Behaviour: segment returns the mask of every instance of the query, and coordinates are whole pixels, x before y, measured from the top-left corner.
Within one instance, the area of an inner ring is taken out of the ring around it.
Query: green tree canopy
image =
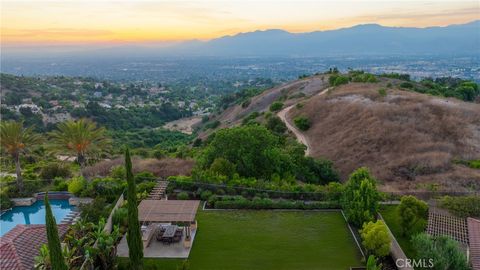
[[[77,160],[83,170],[86,164],[87,157],[92,155],[97,154],[109,146],[109,140],[106,135],[106,130],[103,128],[98,128],[94,122],[86,119],[81,119],[76,121],[70,120],[58,124],[57,129],[51,133],[52,141],[53,142],[52,147],[53,150],[61,153],[69,152],[77,156]]]
[[[380,220],[375,221],[377,222],[372,222],[364,223],[363,227],[360,231],[361,236],[363,240],[363,245],[369,254],[374,255],[378,257],[384,257],[389,254],[391,241],[388,229],[384,222]]]
[[[343,209],[348,221],[358,227],[362,226],[364,222],[373,221],[377,212],[378,206],[379,194],[376,188],[376,181],[370,174],[367,168],[363,167],[353,172],[350,176],[345,186],[345,189],[343,194],[342,203]]]
[[[421,233],[412,237],[412,243],[418,254],[418,259],[422,259],[429,263],[431,259],[433,267],[429,269],[440,270],[465,270],[470,269],[467,258],[460,248],[457,242],[446,236],[432,237],[425,233]]]
[[[400,226],[401,224],[403,234],[410,236],[416,233],[423,231],[425,227],[427,222],[426,220],[428,212],[428,205],[423,201],[417,199],[413,196],[409,195],[410,196],[403,196],[401,199],[401,203],[397,209],[400,219]]]
[[[20,155],[26,152],[28,148],[36,144],[40,143],[41,137],[33,132],[33,127],[24,128],[22,122],[8,121],[3,121],[0,125],[0,142],[2,147],[2,151],[4,151],[8,153],[14,161],[16,166],[16,180],[19,191],[22,192],[23,190],[23,180],[21,170]]]
[[[203,159],[204,166],[208,167],[213,163],[216,158],[222,158],[236,165],[236,169],[239,174],[246,177],[269,178],[274,171],[275,164],[272,163],[272,151],[276,151],[280,145],[279,139],[270,132],[264,127],[257,125],[248,125],[244,126],[219,130],[215,135],[212,141],[207,147],[204,152]]]

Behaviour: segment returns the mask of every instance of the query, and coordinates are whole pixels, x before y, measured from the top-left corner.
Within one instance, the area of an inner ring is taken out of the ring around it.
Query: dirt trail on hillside
[[[307,148],[305,152],[305,156],[310,156],[311,146],[308,139],[300,130],[295,127],[291,121],[292,120],[287,118],[287,113],[297,104],[294,104],[290,106],[285,108],[279,112],[277,114],[278,117],[284,122],[287,127],[295,136],[300,143],[304,144]],[[325,94],[331,88],[326,88],[326,89],[317,94],[317,96],[319,96]]]

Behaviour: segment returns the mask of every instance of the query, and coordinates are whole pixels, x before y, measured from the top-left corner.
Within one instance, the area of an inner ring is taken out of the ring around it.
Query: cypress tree
[[[45,195],[44,201],[46,212],[46,228],[48,244],[52,269],[53,270],[66,270],[68,269],[65,263],[63,256],[59,237],[55,218],[53,215],[48,198],[48,191]]]
[[[127,241],[129,249],[129,256],[131,265],[131,269],[143,269],[143,264],[142,260],[143,256],[143,244],[142,244],[140,227],[138,217],[138,212],[136,196],[136,189],[135,182],[132,171],[132,165],[130,155],[128,147],[125,152],[125,163],[126,169],[127,189],[128,213],[128,222]]]

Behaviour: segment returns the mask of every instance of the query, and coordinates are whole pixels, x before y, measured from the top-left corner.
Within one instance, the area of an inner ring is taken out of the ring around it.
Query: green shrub
[[[71,172],[69,168],[65,165],[57,163],[49,163],[41,169],[40,174],[40,178],[45,179],[51,180],[57,177],[67,178],[71,176]]]
[[[284,104],[281,102],[276,101],[271,104],[269,109],[271,110],[269,111],[275,112],[281,110],[283,108]]]
[[[360,232],[362,239],[362,243],[366,250],[368,254],[374,255],[378,257],[384,257],[388,255],[390,251],[390,247],[391,241],[388,229],[384,222],[380,220],[375,221],[377,222],[372,222],[364,223],[362,228]]]
[[[286,125],[285,124],[278,116],[271,116],[273,117],[269,117],[266,123],[266,127],[273,132],[277,134],[283,134],[287,129]]]
[[[136,184],[146,181],[152,181],[156,179],[155,175],[152,174],[154,173],[148,172],[142,172],[135,174],[134,179],[135,179],[135,183],[138,183]]]
[[[201,192],[200,198],[202,199],[200,200],[206,201],[210,200],[208,199],[214,194],[210,191],[208,190],[204,190],[206,191]]]
[[[53,183],[54,185],[54,191],[68,191],[68,182],[61,178],[56,178]]]
[[[13,203],[10,199],[5,192],[0,192],[0,210],[4,210],[13,207],[14,204]]]
[[[118,179],[125,179],[126,175],[125,167],[123,166],[116,166],[112,168],[109,175],[113,178]]]
[[[70,180],[68,184],[68,191],[73,194],[77,196],[79,196],[84,189],[86,188],[87,184],[86,180],[82,177],[75,177]]]
[[[251,99],[249,99],[245,100],[244,102],[242,102],[241,106],[242,108],[246,108],[250,105],[251,101]]]
[[[157,182],[153,181],[147,181],[139,184],[137,184],[137,192],[140,193],[147,192],[145,193],[150,193],[152,189],[156,186]]]
[[[79,207],[80,212],[83,219],[88,222],[98,222],[101,218],[105,218],[106,219],[109,215],[111,210],[111,206],[106,202],[105,198],[100,197],[96,197],[90,204],[81,204]]]
[[[205,127],[207,129],[214,129],[221,125],[220,121],[216,120],[212,122],[206,124]]]
[[[387,96],[387,92],[385,88],[381,88],[378,90],[378,94],[383,97]]]
[[[242,120],[242,124],[244,125],[254,122],[255,119],[259,116],[260,116],[260,113],[255,111],[251,113]]]
[[[121,208],[116,209],[113,214],[112,217],[112,223],[113,225],[117,225],[120,227],[124,227],[128,226],[128,212],[127,208],[119,207]]]
[[[274,200],[267,198],[262,198],[256,197],[251,200],[246,199],[242,196],[226,196],[221,199],[215,196],[212,196],[208,203],[211,205],[213,204],[215,209],[298,209],[302,210],[323,209],[334,209],[339,208],[338,203],[326,201],[316,202],[311,201],[307,203],[305,201],[283,200]]]
[[[469,163],[469,167],[476,169],[480,169],[480,160],[471,160]]]
[[[305,131],[309,129],[310,127],[310,123],[309,119],[303,116],[299,116],[294,119],[294,123],[296,126],[298,128],[303,131]]]
[[[337,74],[332,74],[334,75],[330,75],[329,80],[330,87],[331,86],[338,86],[343,84],[347,84],[349,81],[349,77]]]
[[[226,159],[221,157],[219,157],[214,160],[210,166],[210,171],[211,171],[216,174],[225,176],[229,178],[231,178],[236,172],[236,165]]]
[[[424,233],[413,236],[411,241],[413,246],[417,252],[417,258],[427,262],[430,260],[434,262],[434,269],[446,269],[465,270],[470,269],[467,258],[459,245],[459,243],[447,236],[440,236],[434,237]]]
[[[413,84],[409,82],[402,82],[400,85],[401,89],[402,88],[412,89],[413,88]]]
[[[157,159],[161,159],[167,156],[166,152],[162,150],[158,149],[153,152],[153,157]]]
[[[179,200],[188,200],[189,198],[189,194],[186,192],[181,192],[177,194],[176,198]]]
[[[462,217],[480,217],[480,196],[476,196],[454,197],[446,196],[439,200],[440,206],[448,210],[455,215]]]
[[[105,178],[96,178],[89,182],[87,186],[84,190],[80,195],[86,197],[96,197],[100,196],[106,199],[107,202],[112,202],[116,201],[118,197],[124,190],[126,186],[126,182],[122,179],[118,179],[107,177]]]

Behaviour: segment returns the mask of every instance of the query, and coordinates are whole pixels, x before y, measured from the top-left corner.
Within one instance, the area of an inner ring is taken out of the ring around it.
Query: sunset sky
[[[303,32],[334,29],[367,23],[376,23],[388,26],[406,26],[425,27],[464,23],[480,19],[480,1],[421,1],[401,0],[391,1],[387,0],[367,1],[362,0],[312,1],[284,1],[280,0],[264,1],[205,1],[101,1],[43,1],[1,0],[1,41],[3,45],[62,44],[115,43],[176,41],[192,39],[200,39],[205,40],[221,36],[257,30],[272,29],[283,29],[293,32]]]

